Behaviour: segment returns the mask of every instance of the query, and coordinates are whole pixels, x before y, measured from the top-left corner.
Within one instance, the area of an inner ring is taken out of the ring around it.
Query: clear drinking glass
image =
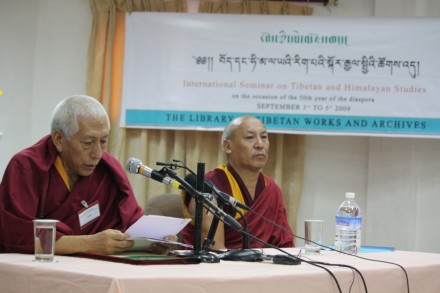
[[[322,244],[323,222],[322,220],[305,220],[305,253],[308,254],[320,254],[321,247],[319,246]]]
[[[54,253],[56,233],[56,224],[59,220],[45,219],[36,219],[38,220],[33,220],[34,224],[34,229],[35,251],[35,261],[42,262],[54,262]]]

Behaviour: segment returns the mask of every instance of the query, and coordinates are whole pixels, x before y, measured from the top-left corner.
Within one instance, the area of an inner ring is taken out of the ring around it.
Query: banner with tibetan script
[[[189,14],[137,12],[126,15],[126,31],[121,127],[175,129],[221,130],[232,118],[243,115],[258,116],[271,132],[318,134],[418,137],[440,137],[440,18],[328,18],[304,16]]]

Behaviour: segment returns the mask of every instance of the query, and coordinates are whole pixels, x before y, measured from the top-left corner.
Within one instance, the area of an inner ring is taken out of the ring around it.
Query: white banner
[[[140,12],[128,14],[126,18],[126,32],[121,127],[177,129],[198,129],[213,130],[222,129],[232,118],[243,115],[258,116],[272,132],[385,136],[440,137],[440,18],[330,18],[299,16],[152,13]]]

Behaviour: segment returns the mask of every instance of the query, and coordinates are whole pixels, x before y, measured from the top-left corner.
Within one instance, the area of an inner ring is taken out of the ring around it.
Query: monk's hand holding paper
[[[174,248],[174,245],[172,244],[157,242],[156,242],[151,245],[151,252],[155,254],[167,254],[171,251],[170,250]],[[169,235],[164,238],[164,240],[172,241],[174,242],[178,240],[178,237],[174,235]]]
[[[90,247],[89,251],[94,253],[109,254],[114,254],[122,252],[129,248],[133,246],[133,241],[129,240],[129,235],[125,234],[119,230],[109,229],[89,236],[89,247]]]

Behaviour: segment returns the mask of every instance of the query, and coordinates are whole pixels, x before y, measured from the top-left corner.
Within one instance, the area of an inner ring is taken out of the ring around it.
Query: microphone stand
[[[210,247],[210,245],[214,243],[214,241],[213,239],[215,235],[219,222],[219,218],[214,216],[207,236],[203,244],[203,250],[205,251],[209,251]],[[220,202],[218,202],[218,207],[221,209],[223,209],[223,204]]]
[[[201,247],[202,223],[203,219],[203,205],[204,201],[203,197],[198,194],[200,193],[195,193],[191,195],[195,198],[195,208],[194,239],[194,251],[197,253],[201,253],[202,250]],[[203,187],[199,184],[203,183],[204,177],[202,177],[202,182],[200,182],[200,177],[203,176],[204,166],[200,163],[198,163],[197,168],[197,173],[196,190],[200,192],[201,190],[203,193]]]
[[[248,228],[248,224],[246,219],[242,213],[240,212],[242,218],[244,223],[244,230],[243,228],[244,233],[242,233],[243,249],[249,249],[249,240],[248,233],[249,235]],[[238,209],[237,211],[239,211]]]
[[[166,173],[172,178],[179,182],[186,192],[191,194],[195,200],[196,205],[195,209],[194,238],[194,242],[193,249],[190,253],[186,253],[178,254],[178,256],[191,256],[199,258],[202,262],[211,263],[217,263],[221,261],[216,255],[203,250],[201,248],[202,221],[203,217],[203,206],[204,200],[203,193],[200,192],[201,189],[203,192],[204,180],[204,163],[198,163],[197,170],[197,191],[189,184],[184,180],[178,176],[175,171],[165,168]]]
[[[213,238],[214,237],[219,223],[219,219],[216,217],[214,217],[211,224],[207,237],[204,242],[203,246],[203,250],[209,250],[209,246],[214,243]],[[249,249],[248,223],[243,213],[240,212],[240,210],[236,209],[236,212],[240,214],[243,220],[244,224],[242,236],[242,249]],[[217,206],[221,209],[223,209],[224,204],[219,201]]]
[[[210,246],[215,243],[214,237],[218,227],[220,221],[219,217],[213,217],[207,236],[204,240],[202,250],[205,251],[211,251]],[[240,214],[243,219],[244,225],[243,231],[244,231],[242,239],[243,242],[242,247],[244,249],[248,249],[249,247],[248,228],[248,224],[243,214],[239,209],[234,206],[236,205],[230,205],[236,212]],[[203,193],[206,186],[204,182],[204,177],[202,178],[196,177],[196,182],[192,181],[192,177],[190,177],[191,181],[190,182],[191,186],[196,185],[196,188]],[[225,200],[220,193],[213,187],[212,192],[216,194],[217,198],[217,206],[221,211],[225,205]],[[195,231],[196,237],[199,232],[195,226]],[[198,243],[199,239],[195,239],[195,243]],[[198,174],[205,173],[203,172],[198,172]],[[196,212],[198,209],[197,204],[196,206]],[[203,201],[199,204],[203,205]],[[200,233],[201,236],[201,230]]]

